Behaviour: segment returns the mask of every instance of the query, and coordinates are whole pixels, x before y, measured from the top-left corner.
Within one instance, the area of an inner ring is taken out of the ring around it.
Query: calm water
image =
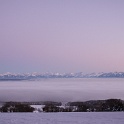
[[[124,79],[115,79],[117,78],[111,79],[86,79],[82,78],[84,79],[42,79],[38,81],[0,81],[0,101],[40,101],[47,100],[64,101],[62,102],[71,101],[81,101],[99,99],[118,98],[119,98],[124,100]]]

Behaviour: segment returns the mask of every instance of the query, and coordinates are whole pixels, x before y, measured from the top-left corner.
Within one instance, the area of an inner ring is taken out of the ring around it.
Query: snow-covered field
[[[75,113],[71,112],[73,113],[0,113],[0,124],[124,124],[124,112],[110,112],[106,113],[106,112],[101,113],[101,112],[83,113]]]

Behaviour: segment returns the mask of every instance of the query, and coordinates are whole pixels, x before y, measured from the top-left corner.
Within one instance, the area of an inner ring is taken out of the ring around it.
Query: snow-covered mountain
[[[63,73],[65,74],[57,73],[36,73],[38,72],[30,73],[21,74],[17,73],[10,73],[8,72],[4,74],[0,74],[0,80],[26,80],[33,79],[48,78],[124,78],[124,72],[115,72],[103,73],[105,72],[99,73],[95,73],[85,74],[81,72],[77,73]]]

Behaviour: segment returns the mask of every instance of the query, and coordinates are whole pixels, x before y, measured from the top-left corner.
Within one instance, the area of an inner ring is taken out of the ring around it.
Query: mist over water
[[[32,81],[0,81],[0,101],[59,101],[63,102],[74,101],[96,100],[106,99],[110,98],[114,98],[123,99],[124,101],[124,79],[115,79],[117,78],[109,79],[106,78],[104,79],[99,78],[95,79],[96,78],[84,79],[86,78],[81,79],[77,78],[78,79],[44,79]]]

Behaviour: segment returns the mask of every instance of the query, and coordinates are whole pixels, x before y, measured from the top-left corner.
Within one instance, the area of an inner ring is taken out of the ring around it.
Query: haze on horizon
[[[68,72],[83,72],[88,73],[93,72],[97,72],[124,71],[124,6],[124,0],[59,0],[20,0],[0,0],[0,73],[8,72],[48,72],[61,72],[59,73]]]

